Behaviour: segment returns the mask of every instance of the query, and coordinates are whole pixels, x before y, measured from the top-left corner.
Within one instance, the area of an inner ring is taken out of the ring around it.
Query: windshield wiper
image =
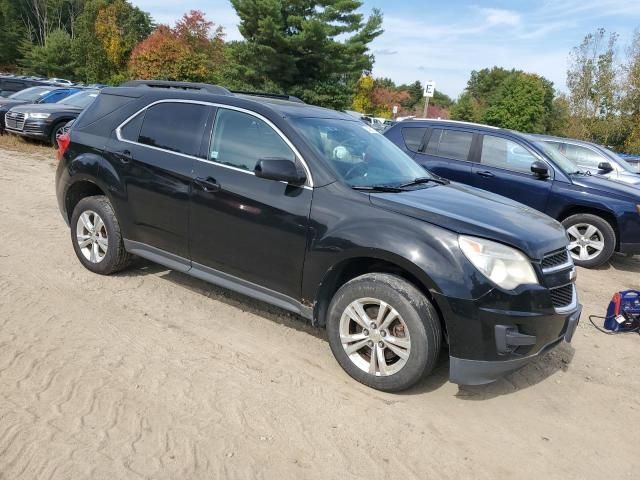
[[[569,175],[577,175],[590,176],[591,174],[591,172],[589,171],[584,171],[578,170],[573,172]]]
[[[355,190],[362,191],[383,192],[394,193],[398,193],[404,190],[401,188],[388,185],[372,185],[370,186],[352,186],[351,188]]]
[[[442,185],[446,185],[450,183],[449,180],[445,179],[441,177],[418,177],[411,181],[400,185],[399,188],[402,188],[410,186],[433,182]]]

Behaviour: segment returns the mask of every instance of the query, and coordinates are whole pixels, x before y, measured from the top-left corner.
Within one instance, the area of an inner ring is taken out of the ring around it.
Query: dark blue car
[[[463,183],[508,197],[543,212],[561,222],[567,230],[570,242],[569,249],[576,264],[585,267],[595,267],[608,261],[615,251],[630,254],[640,254],[640,189],[585,172],[558,151],[533,136],[494,127],[463,122],[431,120],[408,120],[392,127],[383,134],[431,172],[454,181]],[[533,229],[529,234],[536,236]]]

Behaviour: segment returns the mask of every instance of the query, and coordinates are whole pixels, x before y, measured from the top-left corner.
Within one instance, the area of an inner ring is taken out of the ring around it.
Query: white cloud
[[[482,8],[480,9],[489,25],[494,26],[502,25],[515,26],[519,25],[521,21],[521,15],[516,12],[511,10],[492,8]]]

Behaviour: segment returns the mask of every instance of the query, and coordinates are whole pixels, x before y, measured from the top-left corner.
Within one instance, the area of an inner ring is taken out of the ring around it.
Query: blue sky
[[[438,90],[456,98],[464,88],[472,70],[496,65],[538,73],[553,81],[557,89],[564,90],[568,57],[571,48],[579,44],[586,34],[600,27],[620,33],[620,54],[631,38],[635,28],[640,28],[640,0],[587,0],[483,1],[469,2],[457,0],[438,1],[420,0],[393,1],[365,0],[362,10],[365,14],[378,7],[384,14],[384,32],[371,46],[376,58],[373,75],[393,78],[396,83],[435,80]],[[225,27],[228,40],[241,39],[237,28],[238,18],[228,0],[131,0],[133,4],[151,13],[156,22],[171,24],[185,12],[192,9],[203,9],[209,19]]]

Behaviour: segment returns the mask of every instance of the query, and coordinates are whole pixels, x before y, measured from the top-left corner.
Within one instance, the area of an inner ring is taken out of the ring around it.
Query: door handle
[[[211,177],[203,178],[199,177],[195,179],[195,183],[204,191],[209,193],[216,192],[220,191],[221,187],[219,183],[215,179]]]
[[[477,171],[479,172],[475,172],[479,175],[486,178],[491,178],[495,176],[492,172],[488,171]]]
[[[120,162],[123,164],[127,164],[130,163],[133,158],[131,152],[128,150],[123,150],[117,154]]]

